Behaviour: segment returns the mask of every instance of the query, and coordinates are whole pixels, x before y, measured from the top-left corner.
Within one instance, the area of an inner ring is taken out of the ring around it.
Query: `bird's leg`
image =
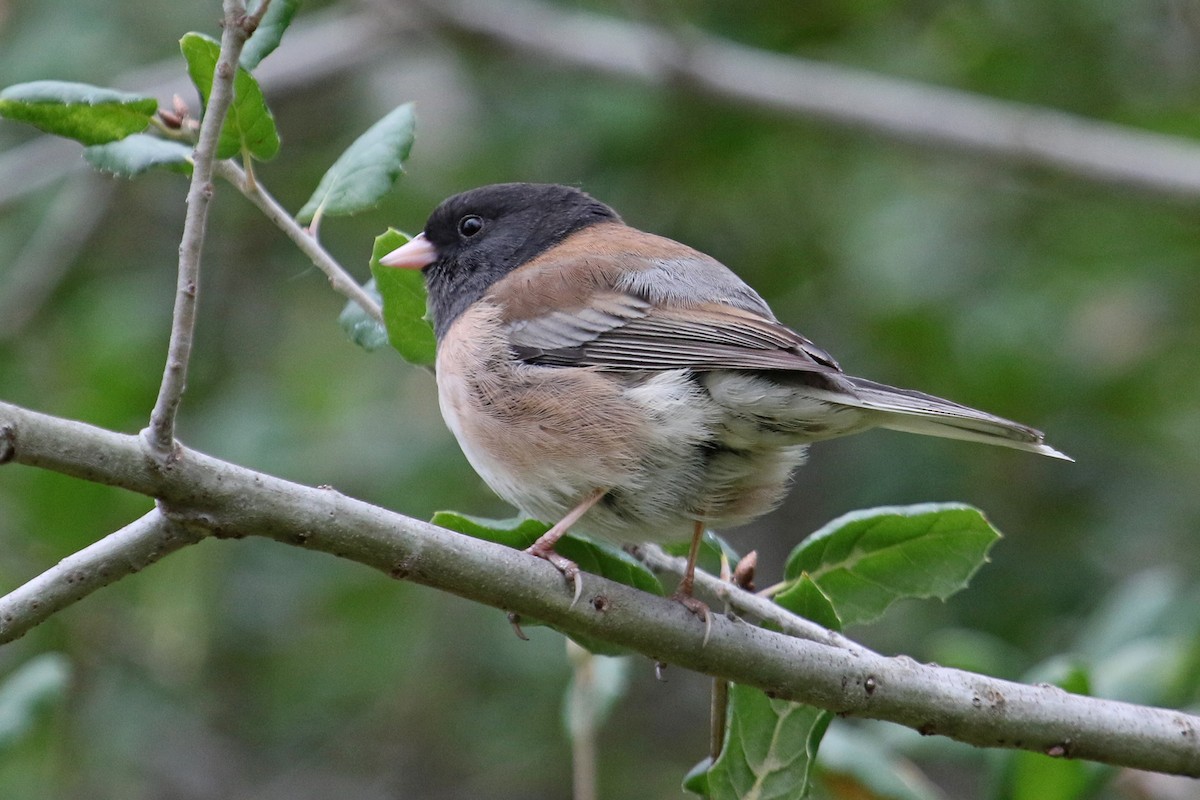
[[[582,594],[582,584],[579,578],[579,569],[576,564],[555,551],[555,546],[562,536],[597,502],[605,495],[607,489],[597,489],[591,493],[549,530],[528,547],[525,552],[548,561],[561,571],[574,588],[573,606]]]
[[[700,546],[704,532],[704,522],[696,520],[684,575],[672,596],[686,608],[705,622],[707,627],[710,623],[708,605],[693,596],[694,576]]]

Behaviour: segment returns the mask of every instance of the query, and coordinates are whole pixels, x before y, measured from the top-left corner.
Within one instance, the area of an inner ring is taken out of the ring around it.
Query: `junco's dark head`
[[[557,244],[576,231],[599,222],[620,222],[617,212],[577,188],[551,184],[511,183],[485,186],[455,195],[442,202],[430,215],[422,233],[409,244],[380,260],[387,266],[421,267],[425,273],[435,330],[439,338],[465,309],[481,297],[497,280]]]

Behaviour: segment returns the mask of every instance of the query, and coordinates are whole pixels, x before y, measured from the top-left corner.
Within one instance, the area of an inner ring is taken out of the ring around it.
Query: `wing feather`
[[[803,337],[775,321],[747,310],[710,303],[694,307],[657,307],[637,298],[621,299],[605,296],[600,303],[578,311],[555,311],[530,319],[515,321],[509,325],[509,337],[518,357],[529,363],[551,366],[575,366],[625,370],[661,370],[687,368],[699,370],[732,369],[759,369],[840,372],[835,359]]]

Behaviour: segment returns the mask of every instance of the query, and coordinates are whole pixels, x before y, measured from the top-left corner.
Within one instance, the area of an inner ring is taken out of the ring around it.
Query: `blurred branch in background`
[[[186,509],[189,521],[220,537],[255,535],[357,561],[390,575],[553,624],[565,631],[633,649],[652,658],[763,689],[774,697],[807,703],[848,715],[898,722],[928,735],[942,735],[978,746],[1008,747],[1182,775],[1200,776],[1200,719],[1185,713],[1075,695],[1051,685],[1030,686],[863,651],[855,652],[780,634],[722,615],[713,615],[711,634],[677,603],[594,575],[587,575],[588,602],[575,603],[554,567],[500,544],[459,535],[322,488],[310,488],[183,449],[169,465],[150,460],[140,439],[0,403],[0,461],[39,467],[157,497],[174,508]],[[79,562],[38,581],[48,596],[69,594],[60,585],[111,566],[130,574],[111,553],[99,550],[94,564]],[[12,596],[0,600],[0,641],[12,640],[31,627],[29,596],[18,589],[19,605]],[[136,524],[135,532],[157,526],[152,517]],[[144,535],[133,536],[130,547],[139,552]]]
[[[26,243],[7,266],[0,283],[0,342],[15,339],[35,317],[64,279],[107,212],[115,185],[113,181],[98,177],[90,172],[81,172],[60,189]]]
[[[948,149],[1018,165],[1045,168],[1090,181],[1183,199],[1200,197],[1200,143],[1031,105],[994,99],[966,92],[751,48],[695,31],[684,36],[615,18],[562,10],[527,0],[495,0],[483,6],[470,0],[410,0],[433,24],[449,32],[476,36],[526,58],[548,59],[567,66],[665,87],[679,87],[740,105],[823,121],[939,151]],[[384,0],[370,0],[370,4],[398,24],[412,24],[406,10]]]
[[[695,32],[683,37],[642,24],[580,12],[568,12],[527,0],[494,0],[483,14],[471,0],[410,1],[402,4],[365,0],[372,10],[355,13],[334,10],[295,24],[287,46],[255,72],[273,96],[294,92],[315,82],[375,65],[395,43],[395,35],[428,25],[450,32],[480,37],[526,58],[549,59],[571,67],[660,86],[675,86],[745,106],[819,120],[932,149],[950,149],[1018,165],[1042,167],[1081,179],[1183,199],[1200,197],[1200,142],[1053,110],[765,51]],[[0,155],[0,206],[47,185],[78,165],[72,144],[43,136]],[[114,85],[165,98],[190,92],[190,85],[179,75],[177,62],[171,60],[116,78]]]

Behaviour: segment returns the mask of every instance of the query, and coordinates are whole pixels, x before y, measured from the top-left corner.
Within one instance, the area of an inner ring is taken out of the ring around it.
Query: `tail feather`
[[[852,396],[839,394],[836,402],[883,413],[877,426],[900,431],[985,443],[1018,449],[1069,461],[1073,459],[1045,443],[1043,433],[1025,425],[947,400],[913,390],[898,388],[851,376],[840,376],[851,384],[854,391]]]

